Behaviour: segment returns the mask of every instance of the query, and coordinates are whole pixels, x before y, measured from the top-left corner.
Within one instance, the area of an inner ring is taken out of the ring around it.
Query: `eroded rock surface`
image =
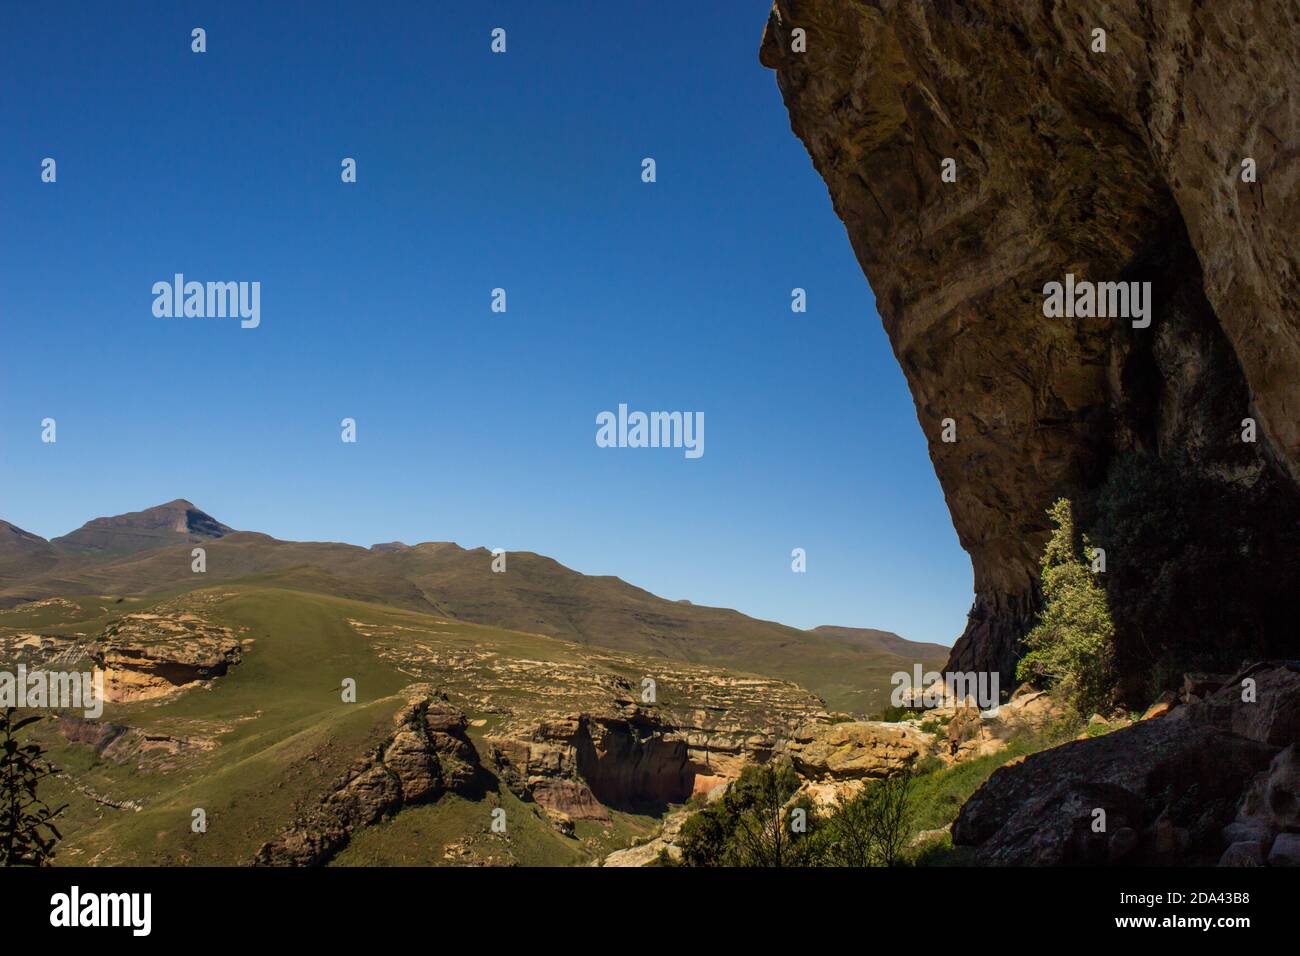
[[[201,736],[185,737],[150,731],[102,720],[92,720],[74,716],[59,716],[58,728],[61,735],[70,742],[83,744],[93,750],[98,757],[142,769],[168,769],[175,763],[172,758],[196,752],[210,751],[218,745],[214,738]]]
[[[736,688],[721,680],[714,688],[714,698],[696,701],[697,706],[646,707],[616,693],[603,708],[590,712],[533,719],[517,716],[489,738],[492,762],[504,783],[518,796],[538,802],[562,829],[575,819],[608,820],[607,808],[655,812],[726,784],[748,763],[763,763],[784,751],[795,728],[820,714],[817,700],[780,681],[745,681],[763,685],[774,697],[763,710],[745,706],[735,698]],[[788,711],[778,706],[784,694]]]
[[[1293,236],[1300,213],[1300,110],[1300,8],[1241,1],[1154,0],[1148,4],[1023,0],[917,3],[906,0],[776,0],[761,44],[761,61],[774,71],[791,118],[846,228],[911,391],[961,543],[973,559],[976,596],[969,623],[950,660],[950,670],[1000,669],[1008,686],[1022,634],[1036,612],[1038,560],[1048,531],[1044,511],[1058,495],[1109,495],[1117,461],[1138,452],[1172,468],[1176,481],[1204,482],[1217,507],[1200,509],[1193,527],[1223,558],[1239,547],[1257,573],[1210,601],[1216,646],[1243,646],[1258,632],[1281,644],[1293,633],[1299,580],[1293,539],[1278,536],[1278,528],[1293,528],[1300,455],[1300,248]],[[1044,318],[1042,286],[1068,274],[1091,281],[1150,281],[1154,303],[1151,327],[1136,330],[1126,318]],[[1217,584],[1202,555],[1178,553],[1161,574],[1189,576],[1186,594]],[[1147,636],[1185,642],[1194,629],[1124,606]],[[1240,438],[1244,418],[1256,419],[1262,433],[1254,445]],[[1106,53],[1091,51],[1094,27],[1106,30]],[[956,182],[940,181],[943,160],[955,159]],[[956,442],[940,440],[947,418],[956,422]],[[1255,182],[1241,179],[1246,157],[1256,164]],[[805,31],[806,53],[794,50],[795,29]]]
[[[933,738],[906,724],[878,722],[842,722],[833,724],[813,724],[799,729],[789,746],[789,754],[797,771],[804,777],[814,781],[832,781],[886,777],[912,766],[931,751]]]
[[[256,852],[255,865],[321,865],[344,847],[357,828],[372,825],[408,805],[433,800],[448,792],[463,792],[472,786],[479,766],[478,755],[465,734],[466,718],[427,686],[414,685],[406,691],[411,700],[395,716],[393,733],[375,750],[360,757],[333,789],[315,806]]]
[[[385,658],[409,673],[444,688],[453,702],[467,712],[489,715],[497,721],[486,737],[491,766],[513,793],[542,807],[556,827],[567,832],[575,820],[607,820],[609,808],[657,811],[733,780],[748,762],[766,762],[782,751],[798,727],[828,719],[823,700],[789,682],[579,645],[557,644],[548,656],[506,656],[482,645],[444,642],[439,635],[352,620],[351,624]],[[647,680],[653,685],[652,699],[647,699]]]
[[[183,688],[224,675],[230,666],[238,664],[242,658],[242,644],[230,628],[213,624],[193,614],[165,615],[141,613],[129,615],[107,627],[93,655],[97,669],[103,672],[105,695],[108,701],[119,702],[153,699],[168,696]]]

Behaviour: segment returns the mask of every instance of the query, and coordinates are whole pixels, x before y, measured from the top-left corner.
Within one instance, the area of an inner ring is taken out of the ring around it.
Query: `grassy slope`
[[[547,638],[442,621],[409,612],[322,595],[260,586],[238,585],[211,589],[181,600],[203,602],[202,613],[218,623],[248,630],[240,636],[255,641],[228,675],[166,701],[108,705],[103,718],[164,735],[215,737],[217,748],[178,758],[170,769],[144,771],[97,757],[87,746],[67,743],[46,723],[41,732],[54,763],[98,795],[141,803],[142,812],[105,807],[61,779],[47,781],[46,800],[70,803],[60,827],[66,835],[57,860],[64,864],[244,864],[303,804],[314,802],[363,751],[383,740],[402,699],[392,696],[413,680],[380,658],[347,622],[350,617],[425,629],[468,644],[486,644],[532,657],[573,654],[573,647]],[[456,800],[405,811],[387,826],[398,839],[365,836],[354,852],[369,862],[434,862],[442,859],[443,843],[414,841],[425,819],[439,819],[429,840],[459,838],[488,819],[493,802]],[[69,634],[93,634],[123,612],[154,610],[154,602],[131,598],[120,603],[78,598],[76,612],[57,606],[0,613],[0,628]],[[517,803],[507,844],[520,863],[567,863],[587,860],[591,847],[559,835],[490,779],[485,800]],[[357,680],[358,703],[342,704],[339,689],[343,676]],[[191,811],[198,806],[208,813],[208,832],[190,832]],[[651,820],[634,821],[616,831],[614,839],[649,829]]]
[[[344,544],[283,542],[256,533],[237,533],[206,543],[208,573],[201,578],[190,571],[190,544],[168,547],[128,558],[92,564],[68,563],[0,585],[0,603],[61,593],[136,594],[209,585],[217,581],[256,580],[436,614],[480,624],[552,636],[617,650],[724,667],[794,681],[824,698],[832,709],[864,714],[879,712],[887,702],[891,675],[918,662],[927,670],[942,665],[944,655],[929,645],[908,645],[897,652],[747,617],[737,611],[671,602],[613,577],[581,575],[546,557],[526,552],[510,553],[506,574],[492,574],[487,550],[465,550],[453,544],[424,544],[405,550],[379,553]]]
[[[488,779],[483,800],[469,800],[457,795],[446,796],[435,803],[408,809],[387,821],[361,832],[331,864],[338,866],[427,866],[454,865],[467,859],[495,865],[548,866],[582,865],[656,831],[659,821],[654,817],[611,811],[611,822],[577,821],[574,839],[565,837],[552,827],[536,805],[523,802],[495,779]],[[505,809],[506,833],[494,833],[491,828],[492,810]],[[480,753],[484,752],[481,730],[470,733]],[[446,853],[450,846],[463,846],[468,853],[466,857]]]
[[[946,827],[955,820],[962,806],[988,779],[996,769],[1014,759],[1059,745],[1073,738],[1079,730],[1078,724],[1067,721],[1038,733],[1026,733],[1012,739],[1004,750],[921,775],[915,781],[911,804],[913,812],[912,827],[915,831],[934,830]],[[941,839],[927,843],[919,849],[917,861],[920,865],[962,865],[970,862],[964,848],[953,848],[950,835],[945,834]]]

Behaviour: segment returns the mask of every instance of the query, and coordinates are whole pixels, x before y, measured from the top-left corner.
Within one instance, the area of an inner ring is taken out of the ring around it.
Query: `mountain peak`
[[[141,511],[93,519],[74,532],[52,540],[52,544],[65,551],[122,555],[178,543],[194,543],[224,536],[234,531],[185,499],[176,499]]]
[[[0,552],[22,550],[26,551],[46,549],[49,543],[43,538],[18,527],[7,521],[0,519]]]

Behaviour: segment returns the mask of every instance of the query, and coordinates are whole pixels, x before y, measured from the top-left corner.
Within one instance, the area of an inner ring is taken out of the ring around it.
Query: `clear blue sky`
[[[668,16],[662,3],[0,3],[0,516],[45,537],[68,532],[88,519],[186,497],[228,524],[285,538],[355,542],[440,540],[545,553],[585,573],[614,574],[664,596],[724,606],[803,627],[829,623],[892,629],[912,639],[950,643],[962,629],[971,598],[971,571],[951,525],[908,392],[827,191],[792,132],[773,76],[756,61],[769,0],[692,4],[689,17]],[[247,331],[230,319],[154,318],[151,286],[179,271],[191,279],[261,281],[261,327]],[[595,415],[622,402],[634,409],[705,412],[705,456],[692,462],[678,450],[597,448]],[[340,183],[342,157],[357,158],[359,183]],[[489,311],[491,288],[507,289],[508,314]],[[507,29],[507,54],[489,52],[489,31]],[[58,420],[58,444],[40,443],[40,421]],[[192,27],[207,29],[208,53],[190,52]],[[340,441],[341,418],[358,420],[358,443]],[[789,311],[794,286],[808,290],[807,314]],[[807,549],[808,573],[790,572],[793,547]],[[58,183],[40,182],[40,161],[56,158]],[[640,182],[644,156],[656,158],[658,182]]]

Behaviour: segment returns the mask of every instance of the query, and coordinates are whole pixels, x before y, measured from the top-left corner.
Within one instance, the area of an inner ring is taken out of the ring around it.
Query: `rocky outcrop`
[[[489,738],[492,759],[504,783],[520,797],[533,800],[559,819],[609,819],[606,807],[631,810],[652,810],[687,800],[694,790],[696,771],[687,744],[676,728],[659,724],[654,715],[630,704],[620,716],[583,714],[541,722],[524,734],[513,736],[499,735]]]
[[[393,733],[375,749],[361,757],[319,803],[256,852],[254,865],[285,865],[304,866],[324,864],[344,847],[356,829],[371,825],[407,806],[436,799],[446,792],[465,792],[473,785],[479,766],[477,753],[465,734],[466,718],[440,695],[433,695],[427,687],[415,685],[406,691],[410,700],[395,716]]]
[[[188,686],[222,676],[242,659],[242,645],[231,629],[210,623],[191,613],[173,616],[140,613],[130,615],[108,626],[92,656],[96,666],[104,674],[106,700],[117,702],[154,699],[167,696]]]
[[[677,843],[684,825],[693,812],[689,807],[676,808],[666,815],[658,832],[648,841],[609,854],[600,862],[600,866],[620,868],[641,867],[655,865],[664,857],[673,862],[681,861],[682,849]],[[717,791],[720,798],[722,791]]]
[[[796,732],[788,751],[795,768],[804,778],[814,781],[835,781],[886,777],[909,768],[931,751],[931,738],[913,727],[898,723],[874,722],[840,722],[842,723],[808,725]]]
[[[1122,635],[1142,633],[1154,653],[1201,638],[1208,649],[1267,656],[1290,644],[1300,591],[1295,538],[1300,451],[1300,248],[1292,236],[1300,211],[1300,132],[1293,98],[1300,85],[1300,11],[1241,0],[1157,0],[1149,4],[1013,0],[921,4],[896,0],[776,0],[763,37],[760,60],[774,71],[796,135],[803,141],[848,233],[907,381],[962,545],[972,556],[977,597],[948,669],[1000,671],[1009,686],[1021,636],[1036,612],[1038,561],[1048,530],[1044,510],[1058,495],[1077,497],[1086,523],[1107,514],[1111,594]],[[1151,325],[1135,329],[1128,317],[1045,318],[1042,289],[1071,275],[1092,282],[1151,282]],[[1196,540],[1142,525],[1150,517],[1125,496],[1155,494]],[[1154,568],[1173,597],[1160,606],[1144,599]],[[1136,639],[1120,648],[1122,666],[1145,652]],[[1258,442],[1241,440],[1246,418],[1258,423]],[[1132,461],[1151,462],[1136,480],[1126,470]],[[1153,475],[1168,475],[1169,488],[1157,491]],[[1246,648],[1261,633],[1272,647]],[[1105,31],[1105,51],[1095,49],[1097,28]],[[947,159],[956,179],[941,177]],[[950,418],[956,440],[943,439]]]
[[[1271,847],[1284,835],[1300,833],[1300,771],[1291,716],[1300,700],[1300,677],[1287,665],[1262,665],[1242,672],[1254,679],[1258,697],[1243,701],[1240,681],[1230,681],[1209,693],[1157,718],[1144,720],[1095,738],[1080,740],[1021,758],[999,768],[965,804],[952,828],[953,844],[972,847],[980,863],[1003,865],[1081,864],[1086,863],[1277,865],[1289,852],[1287,839],[1274,860]]]
[[[588,712],[538,718],[516,717],[488,738],[492,762],[504,783],[519,797],[537,802],[563,830],[576,819],[608,819],[607,808],[656,812],[699,793],[707,793],[737,777],[745,764],[766,762],[785,750],[790,736],[801,724],[813,728],[823,716],[817,701],[791,685],[764,679],[718,679],[709,682],[707,691],[695,684],[694,705],[644,706],[629,699],[630,683],[614,681],[612,696],[603,706]]]
[[[1186,704],[1171,714],[1171,719],[1222,726],[1241,736],[1274,746],[1285,746],[1300,739],[1300,670],[1281,662],[1262,662],[1247,667],[1235,675],[1215,680],[1201,679],[1198,683],[1186,682],[1184,694]]]
[[[1137,848],[1136,842],[1112,861],[1111,841],[1122,830],[1146,834],[1145,858],[1129,858],[1126,862],[1183,862],[1188,854],[1199,854],[1198,863],[1215,863],[1222,852],[1219,836],[1244,785],[1271,760],[1271,748],[1210,727],[1183,730],[1166,721],[1151,721],[1093,739],[1078,741],[1036,754],[998,771],[964,806],[953,827],[953,844],[977,846],[981,862],[998,865],[1049,865],[1118,862]],[[1175,803],[1193,789],[1196,799],[1189,811],[1202,814],[1187,820],[1174,812]],[[1204,817],[1217,804],[1219,817]],[[1098,820],[1105,822],[1103,830],[1093,829]],[[1123,834],[1121,845],[1129,844],[1129,834]]]
[[[104,650],[95,655],[95,663],[104,675],[106,700],[114,702],[145,700],[166,696],[183,687],[224,675],[230,666],[241,661],[240,644],[236,641],[203,641],[172,647],[158,647],[120,646]]]
[[[982,714],[975,706],[961,705],[954,707],[944,728],[944,738],[940,756],[948,764],[993,754],[1003,750],[1016,738],[1048,732],[1067,719],[1065,708],[1049,694],[1025,686],[1018,690],[1009,702],[1001,705],[994,714]],[[945,710],[937,712],[930,712],[930,716],[948,715]]]
[[[1297,754],[1297,745],[1293,743],[1276,755],[1269,767],[1251,781],[1239,805],[1236,818],[1224,829],[1223,834],[1229,845],[1220,860],[1220,865],[1235,866],[1262,865],[1266,862],[1276,865],[1300,865],[1290,848],[1294,841],[1300,840],[1300,758]]]
[[[59,732],[67,741],[87,746],[99,757],[117,764],[130,765],[140,769],[165,770],[174,765],[173,758],[196,752],[210,751],[218,745],[211,737],[183,737],[159,733],[102,720],[92,720],[74,716],[59,716],[57,723]]]
[[[99,650],[94,655],[96,669],[104,673],[104,697],[111,701],[136,701],[164,697],[196,683],[218,678],[242,659],[242,648],[237,640],[219,636],[204,636],[193,639],[153,645],[118,643]]]

